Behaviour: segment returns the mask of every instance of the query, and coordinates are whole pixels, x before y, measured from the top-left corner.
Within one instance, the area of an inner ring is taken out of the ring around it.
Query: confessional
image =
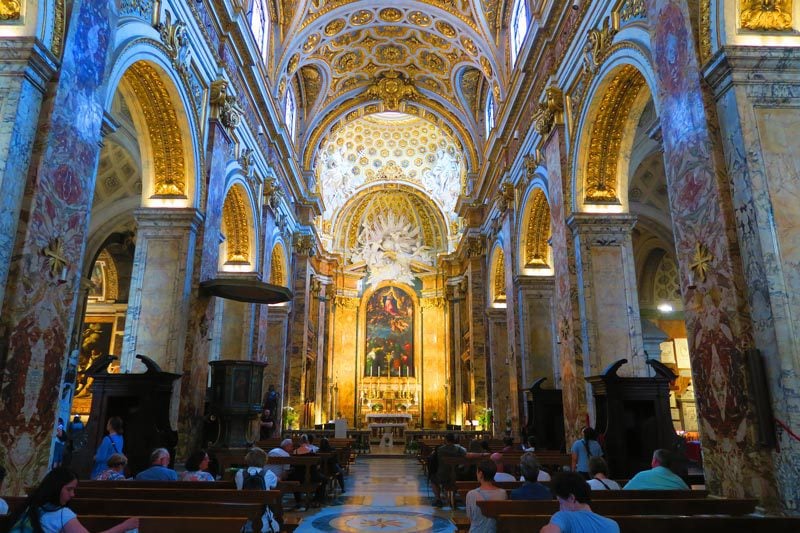
[[[543,377],[535,381],[527,391],[528,419],[525,434],[534,436],[536,443],[536,448],[540,450],[565,450],[563,404],[561,390],[553,389],[543,389],[542,386],[547,378]]]
[[[655,373],[655,377],[622,377],[617,375],[618,370],[628,359],[621,359],[610,365],[601,375],[585,378],[591,384],[596,406],[596,430],[604,436],[603,445],[605,457],[612,475],[617,478],[628,478],[639,471],[650,468],[653,450],[660,448],[670,449],[681,457],[685,457],[681,439],[675,432],[670,411],[669,394],[670,385],[678,376],[660,362],[652,359],[647,361]]]
[[[162,371],[157,364],[145,356],[137,355],[147,369],[145,373],[109,374],[105,366],[92,375],[92,404],[86,431],[88,445],[77,453],[70,466],[83,478],[88,477],[92,466],[94,454],[104,437],[108,418],[119,416],[124,422],[124,453],[128,459],[128,467],[133,474],[149,467],[149,456],[153,449],[161,447],[168,449],[174,459],[174,449],[177,443],[177,432],[170,426],[170,414],[173,384],[181,375]]]

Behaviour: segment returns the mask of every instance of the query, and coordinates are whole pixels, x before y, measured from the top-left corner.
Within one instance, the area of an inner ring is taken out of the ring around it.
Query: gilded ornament
[[[388,71],[380,76],[367,90],[365,94],[369,98],[382,100],[387,110],[398,110],[400,102],[408,99],[413,100],[419,98],[419,94],[412,81],[405,77],[400,73],[396,71]]]
[[[290,57],[287,67],[287,74],[291,76],[297,68],[299,64],[300,58],[300,53],[295,53]]]
[[[541,154],[537,151],[531,154],[525,155],[523,159],[526,172],[526,177],[528,181],[532,180],[535,174],[536,169],[542,164]]]
[[[155,69],[143,61],[139,61],[131,66],[124,78],[134,92],[141,107],[147,127],[152,155],[152,166],[154,174],[155,195],[159,197],[185,197],[185,173],[182,135],[177,116],[169,92]]]
[[[431,21],[431,17],[420,11],[414,11],[409,14],[408,18],[410,22],[417,26],[424,27],[429,27],[432,21]]]
[[[243,147],[240,151],[238,161],[242,170],[243,174],[249,175],[253,167],[254,157],[254,150],[248,147]]]
[[[442,74],[447,71],[447,62],[439,56],[434,53],[426,51],[420,53],[420,58],[424,67],[432,72]]]
[[[348,297],[337,295],[334,299],[334,305],[339,308],[352,310],[354,309],[358,309],[360,301],[359,298]]]
[[[644,0],[627,0],[623,5],[619,11],[619,17],[622,22],[625,23],[646,18],[646,6]]]
[[[66,281],[65,277],[69,264],[66,254],[63,240],[59,237],[53,239],[49,242],[48,246],[42,249],[42,253],[47,259],[52,277],[62,281]]]
[[[456,30],[449,24],[443,21],[437,21],[435,25],[436,29],[443,35],[447,38],[452,38],[456,36]]]
[[[245,200],[246,196],[241,187],[237,185],[230,189],[223,204],[223,223],[226,240],[226,264],[248,264],[250,251],[249,227]]]
[[[498,247],[496,250],[493,273],[494,281],[493,290],[493,300],[496,302],[502,302],[506,300],[505,271],[505,262],[504,253],[502,249]]]
[[[461,36],[461,42],[462,48],[469,54],[473,56],[478,56],[478,49],[473,40],[465,36]]]
[[[545,93],[546,97],[545,102],[539,103],[539,109],[534,116],[536,131],[543,137],[547,136],[553,128],[555,124],[563,123],[563,115],[564,107],[562,90],[555,86],[551,86],[546,89]]]
[[[740,24],[743,29],[762,31],[786,31],[792,29],[792,0],[741,0]]]
[[[241,121],[243,112],[236,97],[228,94],[228,81],[222,78],[211,82],[210,93],[210,103],[213,117],[219,119],[223,126],[229,129],[235,129]]]
[[[528,268],[546,268],[549,248],[548,241],[551,234],[550,208],[543,190],[537,188],[533,193],[529,205],[529,215],[526,230],[525,247],[524,251],[525,265]]]
[[[281,80],[278,87],[278,91],[279,97],[281,97],[282,98],[285,93],[287,85],[286,78],[282,79]]]
[[[328,36],[333,36],[339,33],[346,25],[345,19],[337,19],[328,23],[324,29],[324,33]]]
[[[392,44],[386,44],[378,47],[376,51],[376,58],[383,63],[395,64],[401,63],[404,59],[404,53],[403,49],[396,45]]]
[[[0,20],[7,21],[19,20],[21,17],[21,2],[18,0],[2,0],[0,3]]]
[[[626,64],[611,81],[603,96],[591,128],[586,175],[585,200],[591,202],[613,203],[618,201],[617,194],[617,181],[619,154],[625,123],[632,105],[645,83],[644,77],[632,66]]]
[[[604,60],[605,55],[613,40],[618,30],[610,23],[610,17],[606,17],[603,22],[602,27],[595,29],[589,30],[587,38],[587,43],[584,50],[584,61],[587,68],[590,72],[594,72],[598,66]]]
[[[348,51],[341,55],[335,62],[335,68],[337,72],[342,73],[350,72],[358,68],[363,63],[364,59],[363,53],[359,50],[354,51]]]
[[[480,64],[484,75],[488,78],[492,78],[493,74],[493,70],[490,63],[489,59],[482,55],[480,59]]]
[[[379,13],[379,17],[384,21],[392,23],[400,21],[403,17],[403,13],[399,9],[393,8],[384,8]]]
[[[467,237],[466,246],[466,252],[468,257],[476,257],[483,256],[485,252],[485,239],[481,236],[472,235]]]
[[[314,239],[311,234],[297,233],[294,236],[294,249],[297,254],[303,256],[314,256]]]
[[[104,275],[104,300],[109,301],[115,301],[119,296],[119,283],[118,270],[115,261],[107,249],[103,249],[103,251],[98,255],[97,260],[103,263],[104,267],[103,271]]]
[[[352,15],[351,14],[350,21],[354,26],[359,26],[367,24],[373,20],[374,16],[372,12],[363,8]]]
[[[707,274],[710,270],[714,257],[706,246],[702,243],[698,241],[695,246],[695,251],[689,266],[694,274],[695,278],[702,282],[705,282]]]
[[[60,58],[62,52],[64,39],[65,25],[65,20],[66,0],[55,0],[55,10],[53,27],[52,50],[55,57]]]
[[[309,36],[303,46],[303,50],[306,54],[312,52],[320,40],[320,36],[317,32]]]
[[[283,246],[279,242],[274,245],[271,255],[270,266],[270,274],[269,283],[275,285],[287,287],[286,266],[285,268],[286,258]]]
[[[433,309],[442,308],[446,305],[446,301],[445,297],[435,296],[436,297],[420,298],[420,307],[423,309]]]
[[[185,23],[177,19],[172,23],[172,15],[169,10],[165,10],[165,22],[158,23],[155,28],[159,33],[161,39],[167,49],[167,51],[178,71],[182,74],[186,74],[188,70],[188,62],[190,53],[188,27]]]
[[[699,0],[699,18],[698,22],[699,28],[699,51],[701,62],[705,62],[710,59],[711,55],[711,0]]]
[[[503,182],[500,187],[497,193],[497,203],[498,209],[502,214],[510,207],[514,205],[515,195],[514,185],[509,182]]]

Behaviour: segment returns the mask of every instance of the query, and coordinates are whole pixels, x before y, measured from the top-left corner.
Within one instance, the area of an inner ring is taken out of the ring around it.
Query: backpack
[[[34,529],[29,515],[29,511],[26,511],[20,518],[9,531],[9,533],[33,533]]]
[[[248,469],[243,469],[243,477],[242,490],[267,490],[264,474],[265,474],[265,469],[260,470],[254,474],[251,474]]]

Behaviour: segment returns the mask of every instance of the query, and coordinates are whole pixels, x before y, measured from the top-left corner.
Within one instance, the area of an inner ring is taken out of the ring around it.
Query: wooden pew
[[[800,530],[800,517],[762,517],[740,516],[608,516],[619,524],[621,533],[726,533],[735,532],[758,533],[795,533]],[[500,515],[497,519],[497,533],[534,533],[549,522],[551,515]]]
[[[601,500],[616,499],[703,499],[708,498],[709,494],[707,490],[627,490],[629,491],[621,490],[614,491],[604,490],[595,490],[591,492],[591,501]],[[456,489],[462,500],[466,498],[466,493],[480,485],[477,481],[456,481]],[[504,489],[508,492],[523,485],[524,482],[515,481],[513,482],[495,482],[496,486]],[[549,482],[545,482],[544,485],[549,487]]]
[[[275,465],[280,465],[301,466],[305,467],[304,479],[300,481],[299,485],[296,489],[296,492],[305,493],[305,506],[308,507],[312,496],[320,486],[321,482],[311,480],[312,467],[316,466],[321,469],[322,456],[315,454],[312,455],[293,455],[289,457],[268,457],[268,464]]]
[[[138,488],[168,488],[188,490],[202,490],[209,489],[213,490],[226,489],[235,489],[235,483],[231,481],[198,482],[194,481],[141,481],[131,480],[109,481],[85,480],[79,480],[78,490],[86,488],[129,488],[133,487]]]
[[[223,517],[175,517],[171,516],[161,517],[148,517],[140,517],[139,533],[161,533],[165,532],[176,533],[239,533],[245,521],[241,518]],[[90,531],[102,531],[111,527],[124,520],[116,517],[92,515],[78,517],[82,524]]]
[[[660,499],[651,499],[596,500],[591,503],[591,507],[594,512],[606,516],[645,515],[696,515],[700,514],[717,515],[743,515],[753,513],[758,500],[752,499]],[[479,501],[477,503],[484,516],[496,518],[500,515],[551,515],[560,509],[556,500],[527,501],[523,500]]]

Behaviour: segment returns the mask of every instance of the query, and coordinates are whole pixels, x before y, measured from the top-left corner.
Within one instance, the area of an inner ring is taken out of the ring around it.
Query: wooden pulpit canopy
[[[234,276],[229,277],[220,277],[200,283],[200,288],[209,294],[214,296],[247,303],[268,304],[276,304],[290,301],[293,297],[292,293],[288,288],[263,282],[254,277],[248,276]]]

